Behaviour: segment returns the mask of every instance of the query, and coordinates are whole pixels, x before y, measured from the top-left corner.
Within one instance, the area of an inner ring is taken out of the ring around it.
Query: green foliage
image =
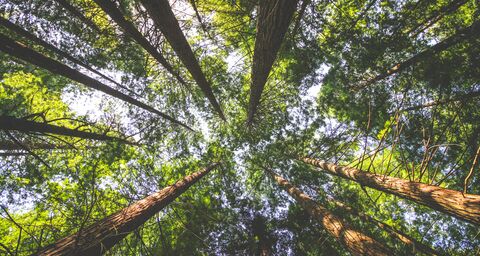
[[[122,84],[128,91],[88,72],[2,27],[1,32],[40,52],[91,76],[194,127],[197,132],[189,132],[157,116],[84,88],[67,79],[0,53],[0,114],[125,138],[138,143],[134,145],[86,140],[35,132],[0,131],[0,146],[17,140],[26,147],[0,150],[0,254],[29,255],[39,248],[77,231],[214,162],[222,164],[190,188],[177,199],[110,250],[107,255],[254,255],[261,237],[254,232],[259,219],[275,255],[348,255],[347,250],[340,245],[265,173],[264,168],[271,168],[353,226],[391,248],[396,255],[412,255],[412,249],[377,227],[335,207],[330,200],[338,200],[449,255],[477,255],[480,249],[477,227],[400,198],[321,172],[295,160],[301,156],[308,156],[381,174],[463,191],[468,173],[472,173],[466,185],[466,193],[480,194],[479,163],[473,164],[480,144],[480,105],[478,98],[480,75],[480,37],[474,35],[438,53],[426,55],[402,71],[379,80],[365,88],[356,87],[479,20],[478,1],[355,0],[351,1],[299,1],[307,3],[302,16],[297,10],[270,74],[253,125],[246,124],[256,26],[257,0],[172,1],[173,10],[228,121],[223,121],[214,113],[202,92],[161,34],[154,26],[139,1],[115,1],[119,9],[166,58],[188,83],[182,86],[139,45],[127,35],[91,0],[72,0],[68,1],[100,30],[92,28],[51,0],[5,1],[3,16]]]

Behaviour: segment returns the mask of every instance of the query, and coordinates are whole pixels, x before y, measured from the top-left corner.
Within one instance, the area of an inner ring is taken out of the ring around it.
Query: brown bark
[[[88,87],[101,91],[109,95],[156,114],[174,123],[182,126],[192,131],[194,131],[189,126],[160,111],[112,88],[57,61],[31,49],[9,38],[2,34],[0,34],[0,50],[8,54],[37,66],[45,69],[53,73],[61,75],[75,81],[83,84]]]
[[[81,21],[94,30],[98,32],[101,32],[100,28],[92,21],[86,17],[76,8],[67,1],[69,0],[54,0],[58,3],[69,12],[79,19]]]
[[[211,165],[204,169],[187,176],[173,184],[132,204],[86,228],[76,233],[59,240],[53,244],[42,249],[37,255],[100,255],[104,253],[120,241],[131,232],[135,230],[174,200],[206,174],[216,167],[218,163]]]
[[[0,150],[12,151],[17,150],[23,150],[24,148],[22,145],[26,146],[28,148],[32,150],[37,150],[37,149],[42,150],[46,150],[65,149],[73,149],[73,147],[72,146],[64,145],[58,145],[47,143],[43,143],[21,142],[22,146],[17,143],[10,141],[0,141]],[[0,126],[2,125],[1,123]]]
[[[133,144],[133,143],[123,139],[109,136],[104,134],[100,134],[82,131],[77,130],[45,123],[30,121],[9,116],[0,116],[0,130],[4,130],[11,131],[13,130],[23,132],[30,132],[47,133],[66,136],[86,139],[90,139],[102,141],[120,141],[129,144]]]
[[[98,71],[93,68],[87,64],[77,59],[69,54],[54,46],[32,34],[26,30],[4,18],[0,16],[0,25],[1,25],[18,34],[28,39],[53,52],[59,56],[70,61],[75,64],[81,66],[86,69],[92,72],[113,83],[119,87],[124,89],[139,96],[139,95],[134,92],[128,88],[118,83],[112,79]]]
[[[122,12],[118,9],[113,1],[109,0],[94,0],[95,3],[101,7],[101,8],[124,32],[134,40],[152,56],[160,64],[183,85],[187,86],[185,80],[181,77],[179,73],[175,71],[165,58],[142,34],[133,24],[125,18]]]
[[[252,124],[254,116],[260,102],[261,95],[276,57],[295,11],[298,0],[263,0],[259,2],[255,44],[252,67],[252,79],[248,111],[247,123]]]
[[[351,227],[340,218],[332,213],[326,208],[318,204],[310,197],[281,177],[270,170],[265,169],[279,185],[285,189],[304,209],[324,227],[327,232],[340,242],[354,255],[385,255],[383,256],[394,255],[380,243],[367,235],[356,230]]]
[[[213,107],[218,113],[223,120],[225,120],[223,112],[213,93],[210,83],[207,80],[189,44],[186,39],[174,14],[169,4],[168,0],[141,0],[143,5],[156,25],[160,30],[180,59],[189,71],[194,79]]]
[[[480,195],[464,194],[458,191],[443,188],[436,186],[420,183],[383,175],[379,175],[363,171],[355,168],[338,166],[334,164],[310,158],[302,158],[301,161],[319,168],[333,175],[354,181],[362,185],[401,197],[429,207],[436,210],[480,226]]]
[[[257,245],[256,255],[261,256],[268,256],[272,255],[272,241],[269,236],[265,220],[261,215],[256,215],[252,222],[252,232],[253,234],[256,238],[258,240]]]
[[[330,201],[336,206],[343,211],[356,216],[366,222],[374,225],[388,233],[390,236],[395,237],[401,241],[407,246],[412,249],[413,256],[417,251],[421,252],[426,255],[436,255],[434,256],[442,255],[441,253],[424,244],[412,237],[402,232],[383,222],[377,220],[370,216],[359,211],[336,200],[332,199]]]
[[[382,73],[376,76],[361,83],[355,87],[359,89],[372,85],[372,84],[392,75],[400,72],[433,55],[443,51],[469,38],[473,37],[477,37],[480,33],[480,21],[477,21],[468,27],[460,30],[456,33],[440,42],[417,54],[402,62],[395,65],[389,69]]]

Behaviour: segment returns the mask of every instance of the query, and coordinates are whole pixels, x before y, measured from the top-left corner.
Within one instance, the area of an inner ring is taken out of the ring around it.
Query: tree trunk
[[[212,89],[203,72],[189,44],[186,39],[174,14],[169,4],[168,0],[141,0],[143,5],[156,25],[160,30],[167,40],[182,62],[187,68],[196,82],[210,102],[213,107],[218,113],[223,120],[225,120],[223,112],[213,93]]]
[[[20,142],[30,150],[45,150],[66,149],[74,149],[74,147],[69,145],[57,145],[48,143],[44,143]],[[0,150],[11,151],[20,150],[24,150],[24,147],[22,146],[17,143],[10,141],[0,141]],[[1,123],[0,126],[2,125]]]
[[[189,126],[157,110],[152,107],[141,102],[108,86],[61,63],[29,48],[9,38],[2,34],[0,34],[0,50],[15,57],[47,70],[53,73],[61,75],[75,81],[83,84],[88,87],[101,91],[109,95],[156,114],[174,123],[182,126],[192,131],[194,131]]]
[[[458,32],[442,41],[415,55],[404,61],[395,65],[391,68],[382,73],[355,86],[356,89],[361,89],[392,75],[400,72],[431,56],[447,49],[450,47],[455,45],[471,37],[477,37],[480,33],[480,21],[477,21],[468,27],[460,30]]]
[[[174,184],[146,197],[136,202],[84,229],[72,235],[66,237],[42,249],[37,255],[100,255],[104,253],[125,237],[131,232],[135,230],[174,200],[192,185],[218,165],[214,164],[206,168],[185,177]]]
[[[331,202],[340,209],[345,212],[347,212],[358,217],[364,221],[372,224],[387,232],[390,236],[395,237],[401,241],[407,246],[412,249],[411,253],[414,255],[419,251],[426,255],[430,255],[435,256],[442,255],[441,253],[424,244],[412,237],[402,232],[383,222],[379,221],[368,215],[358,211],[336,200],[332,199],[329,201]]]
[[[453,0],[452,2],[446,5],[441,7],[440,9],[433,12],[425,21],[418,24],[409,30],[404,34],[409,35],[413,33],[415,34],[411,37],[413,38],[417,37],[416,36],[430,27],[445,16],[451,13],[452,13],[462,6],[468,2],[468,0]]]
[[[123,139],[114,137],[108,136],[104,134],[100,134],[82,131],[77,130],[45,123],[30,121],[9,116],[0,116],[0,130],[27,132],[49,133],[53,134],[86,139],[90,139],[102,141],[120,141],[129,144],[133,144],[133,143]]]
[[[247,123],[252,124],[254,116],[260,102],[261,95],[274,62],[290,23],[297,4],[298,0],[262,0],[259,3],[254,53],[252,67],[252,78]]]
[[[365,186],[398,196],[418,203],[460,219],[461,219],[480,226],[480,195],[464,194],[458,191],[443,188],[436,186],[420,183],[383,175],[379,175],[367,172],[354,168],[337,166],[335,164],[309,158],[300,158],[303,162],[320,168],[333,175],[351,180],[356,182],[363,186]]]
[[[467,102],[467,101],[475,98],[480,96],[480,90],[476,90],[478,91],[474,91],[461,95],[457,95],[450,98],[433,101],[421,105],[417,105],[405,108],[400,110],[400,112],[415,110],[441,105],[457,101],[461,101],[463,103]]]
[[[119,87],[124,89],[138,96],[141,96],[128,88],[120,84],[107,76],[96,70],[87,64],[77,59],[69,54],[54,46],[32,34],[26,30],[4,18],[0,16],[0,25],[1,25],[18,34],[38,44],[46,49],[51,51],[61,57],[70,61],[75,64],[80,66],[113,83]]]
[[[386,256],[389,255],[394,255],[380,243],[372,238],[352,228],[341,219],[324,207],[320,205],[307,195],[284,179],[271,171],[272,170],[265,169],[281,187],[283,187],[304,209],[324,227],[326,231],[330,233],[333,237],[343,244],[353,255],[373,255],[377,256],[382,255]]]
[[[268,256],[272,255],[272,242],[270,238],[268,233],[266,224],[265,219],[264,217],[260,215],[256,215],[253,220],[252,223],[252,232],[258,241],[257,242],[256,255],[261,256]]]
[[[174,69],[168,62],[165,58],[142,34],[134,25],[134,24],[127,20],[119,9],[117,8],[115,3],[110,0],[94,0],[95,3],[101,7],[101,8],[124,32],[134,40],[152,56],[160,64],[183,85],[188,86],[184,79]]]
[[[54,0],[58,3],[65,9],[76,17],[81,21],[91,28],[97,32],[101,32],[101,31],[97,25],[92,21],[86,17],[76,8],[67,1],[69,0]]]

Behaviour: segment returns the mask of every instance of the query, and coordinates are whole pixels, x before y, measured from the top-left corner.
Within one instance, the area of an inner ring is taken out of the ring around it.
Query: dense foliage
[[[307,156],[376,173],[434,185],[476,195],[480,194],[480,132],[480,57],[479,2],[474,0],[338,0],[334,1],[300,0],[266,83],[253,123],[247,124],[249,98],[257,19],[257,0],[182,0],[169,2],[226,118],[222,120],[139,0],[112,1],[185,80],[184,85],[162,66],[92,0],[0,0],[0,16],[116,81],[112,82],[2,25],[0,33],[98,80],[127,95],[139,100],[192,127],[196,131],[190,131],[157,115],[0,51],[0,114],[114,137],[122,140],[98,141],[37,132],[0,130],[0,255],[27,255],[85,227],[213,162],[220,162],[221,166],[203,178],[168,206],[110,250],[107,255],[252,255],[257,253],[260,236],[266,237],[274,255],[348,255],[348,251],[332,237],[265,173],[265,168],[274,170],[353,226],[389,247],[398,255],[411,255],[411,249],[379,228],[336,207],[332,200],[340,201],[397,229],[448,255],[476,255],[480,253],[480,231],[477,226],[404,199],[319,171],[299,161],[298,157]],[[435,45],[453,37],[459,39],[444,49],[436,50]],[[78,11],[77,15],[64,6],[65,1]],[[388,74],[391,67],[402,66],[399,71]]]

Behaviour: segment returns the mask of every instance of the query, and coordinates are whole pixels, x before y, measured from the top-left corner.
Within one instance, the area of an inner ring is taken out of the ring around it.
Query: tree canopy
[[[480,255],[480,6],[477,0],[333,0],[21,0],[0,0],[0,255],[80,255],[84,252],[114,255]]]

